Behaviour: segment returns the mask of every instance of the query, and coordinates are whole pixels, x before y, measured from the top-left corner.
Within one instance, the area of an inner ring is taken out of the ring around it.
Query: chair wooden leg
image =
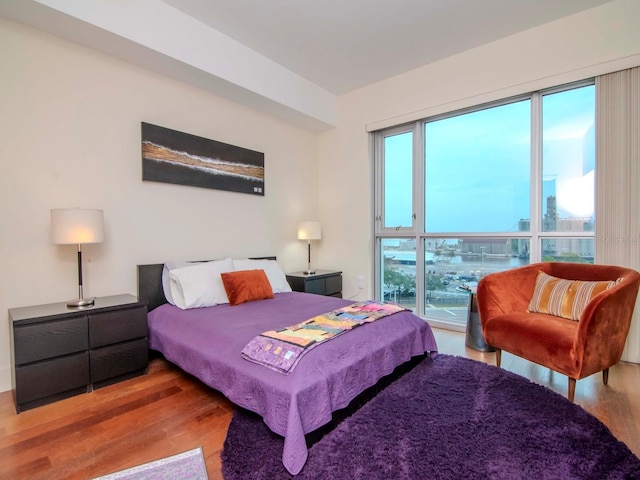
[[[609,369],[609,368],[602,370],[603,380],[604,385],[608,385]]]
[[[496,358],[496,366],[499,367],[501,366],[501,349],[495,348]]]
[[[568,400],[572,402],[573,403],[574,402],[574,398],[576,383],[576,379],[570,378],[569,376],[568,381]]]

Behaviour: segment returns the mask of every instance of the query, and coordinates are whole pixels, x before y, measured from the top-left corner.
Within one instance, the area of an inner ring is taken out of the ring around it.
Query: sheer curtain
[[[596,195],[596,257],[598,263],[627,266],[640,271],[640,67],[596,77],[596,134],[597,138]],[[640,363],[640,299],[638,300],[622,360]]]

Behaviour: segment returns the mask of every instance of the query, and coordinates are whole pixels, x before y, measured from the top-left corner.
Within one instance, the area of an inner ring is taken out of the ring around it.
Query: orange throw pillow
[[[251,301],[274,298],[272,288],[264,270],[247,270],[221,273],[221,277],[229,302],[232,306]]]

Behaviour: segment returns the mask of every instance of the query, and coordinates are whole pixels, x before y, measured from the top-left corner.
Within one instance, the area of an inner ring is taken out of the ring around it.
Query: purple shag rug
[[[225,480],[300,479],[442,479],[591,479],[595,480],[640,479],[640,460],[595,417],[557,393],[510,372],[479,362],[459,357],[440,354],[433,359],[427,358],[381,391],[313,444],[307,462],[299,475],[292,477],[281,464],[283,439],[269,430],[258,415],[239,409],[234,412],[222,453],[222,470]]]

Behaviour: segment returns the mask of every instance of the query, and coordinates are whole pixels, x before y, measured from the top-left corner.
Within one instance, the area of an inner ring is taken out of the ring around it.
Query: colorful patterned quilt
[[[241,353],[244,358],[250,361],[267,367],[284,374],[291,373],[303,355],[317,346],[357,327],[374,321],[378,319],[407,309],[398,305],[389,303],[378,303],[371,301],[363,301],[312,318],[292,326],[283,329],[264,332],[253,339],[245,346]]]

